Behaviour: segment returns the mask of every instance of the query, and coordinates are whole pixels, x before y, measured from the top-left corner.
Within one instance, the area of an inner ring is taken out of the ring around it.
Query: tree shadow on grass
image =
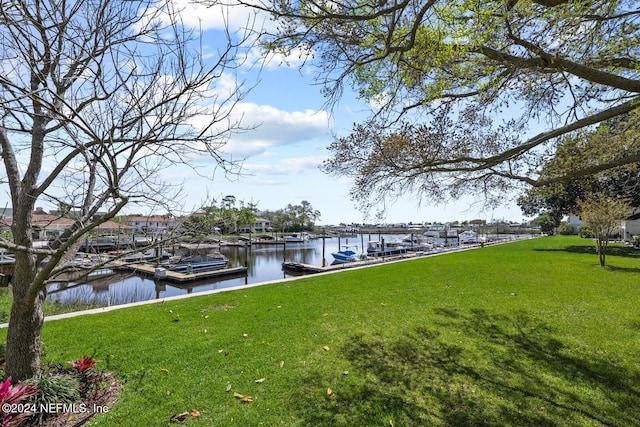
[[[619,267],[611,265],[611,257],[619,257],[640,259],[640,250],[634,249],[629,247],[615,246],[608,246],[606,254],[607,259],[605,268],[606,268],[612,271],[630,273],[640,273],[640,268]],[[598,255],[595,246],[570,246],[560,249],[541,249],[543,248],[534,249],[535,251],[550,252],[566,252],[589,255],[595,257],[597,263],[597,257]]]
[[[607,262],[607,265],[604,267],[612,271],[617,272],[630,273],[639,274],[640,272],[640,268],[619,267],[611,265]]]
[[[305,425],[348,426],[394,425],[399,426],[523,426],[592,425],[615,426],[640,426],[637,409],[640,405],[640,372],[624,366],[605,354],[590,352],[577,353],[570,350],[555,333],[552,326],[523,314],[507,316],[492,315],[480,310],[471,312],[447,309],[437,310],[439,322],[431,327],[418,327],[399,337],[369,337],[356,334],[342,346],[341,354],[353,367],[351,374],[326,378],[317,372],[309,372],[303,396],[296,400]],[[332,383],[332,394],[321,393],[326,382]]]
[[[595,245],[591,246],[570,246],[563,248],[557,248],[553,249],[549,248],[540,248],[534,249],[534,251],[547,252],[565,252],[597,256],[597,251]],[[630,247],[616,246],[618,245],[610,246],[607,249],[607,256],[623,257],[628,258],[635,258],[640,259],[640,250],[634,249]]]

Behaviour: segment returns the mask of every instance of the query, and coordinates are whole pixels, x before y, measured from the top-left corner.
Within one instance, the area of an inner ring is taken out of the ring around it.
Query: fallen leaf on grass
[[[226,392],[229,392],[231,390],[232,386],[230,383],[229,383],[226,388]]]
[[[262,383],[266,381],[266,378],[262,378],[255,380],[255,383],[259,383],[258,384]]]
[[[326,345],[322,347],[323,350],[328,351],[330,350],[329,346],[326,346]]]
[[[171,417],[170,420],[172,422],[176,422],[180,423],[184,422],[189,414],[187,412],[183,412],[183,413],[176,414]]]
[[[169,372],[169,370],[165,368],[162,368],[158,371],[162,374],[168,374]]]
[[[245,334],[247,333],[243,334],[243,337],[246,337],[244,338],[249,337],[249,334]]]
[[[333,390],[330,388],[328,388],[326,393],[327,393],[328,396],[331,396],[333,394]]]
[[[241,402],[246,403],[253,402],[253,398],[250,396],[245,396],[239,393],[235,392],[234,392],[233,396],[241,401]]]
[[[279,366],[280,368],[284,368],[283,367],[285,363],[284,361],[280,361]]]
[[[198,410],[194,409],[193,408],[190,412],[190,415],[193,417],[198,417],[200,416],[200,412]]]

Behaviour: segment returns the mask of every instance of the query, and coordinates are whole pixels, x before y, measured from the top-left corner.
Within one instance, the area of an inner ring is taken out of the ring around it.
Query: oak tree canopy
[[[366,122],[356,124],[349,135],[337,138],[330,146],[332,156],[323,166],[328,173],[354,177],[352,196],[365,210],[401,194],[411,193],[434,201],[476,192],[484,194],[491,201],[500,201],[508,188],[546,185],[640,161],[640,149],[637,144],[625,145],[583,168],[567,169],[542,177],[539,169],[554,155],[557,142],[562,137],[632,111],[640,106],[639,49],[639,10],[635,1],[605,0],[586,2],[563,0],[537,0],[467,1],[421,0],[373,1],[365,0],[303,1],[239,0],[244,4],[271,13],[278,27],[267,35],[267,47],[272,51],[291,52],[302,50],[317,71],[316,80],[324,89],[330,103],[339,99],[347,84],[374,107]]]
[[[517,201],[525,215],[534,216],[544,212],[548,213],[554,218],[555,226],[559,225],[562,218],[568,214],[580,214],[581,203],[590,195],[603,194],[628,201],[631,206],[640,206],[640,163],[629,163],[592,174],[550,184],[545,186],[529,187]],[[557,176],[568,170],[585,169],[598,166],[602,159],[610,158],[631,145],[637,145],[640,138],[638,127],[640,116],[637,111],[602,123],[594,130],[589,131],[583,130],[567,136],[558,144],[554,157],[542,167],[540,174],[541,179]],[[625,217],[631,213],[627,212]]]

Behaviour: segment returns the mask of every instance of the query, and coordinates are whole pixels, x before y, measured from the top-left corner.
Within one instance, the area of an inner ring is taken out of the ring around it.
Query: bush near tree
[[[628,200],[614,197],[599,193],[601,194],[590,194],[578,204],[581,210],[581,218],[592,232],[596,242],[596,247],[599,258],[600,266],[605,266],[607,248],[611,237],[620,232],[622,222],[628,214],[630,207]]]

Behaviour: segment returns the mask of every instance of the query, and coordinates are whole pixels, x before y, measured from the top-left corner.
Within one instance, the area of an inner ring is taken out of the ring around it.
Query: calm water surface
[[[64,303],[74,303],[78,302],[108,306],[161,298],[257,283],[291,277],[283,271],[281,265],[283,261],[296,262],[321,266],[323,258],[323,241],[324,243],[324,256],[328,265],[334,261],[330,253],[337,251],[340,245],[358,245],[358,253],[364,244],[365,249],[368,240],[379,240],[377,235],[359,235],[346,238],[317,239],[302,243],[287,243],[286,248],[282,245],[254,245],[250,248],[229,246],[221,247],[220,252],[229,258],[229,267],[248,267],[247,276],[215,279],[208,279],[202,282],[191,282],[183,284],[157,281],[131,274],[103,277],[86,284],[78,285],[74,283],[52,285],[49,289],[49,300]],[[382,236],[388,242],[400,239],[402,236],[388,236]]]

